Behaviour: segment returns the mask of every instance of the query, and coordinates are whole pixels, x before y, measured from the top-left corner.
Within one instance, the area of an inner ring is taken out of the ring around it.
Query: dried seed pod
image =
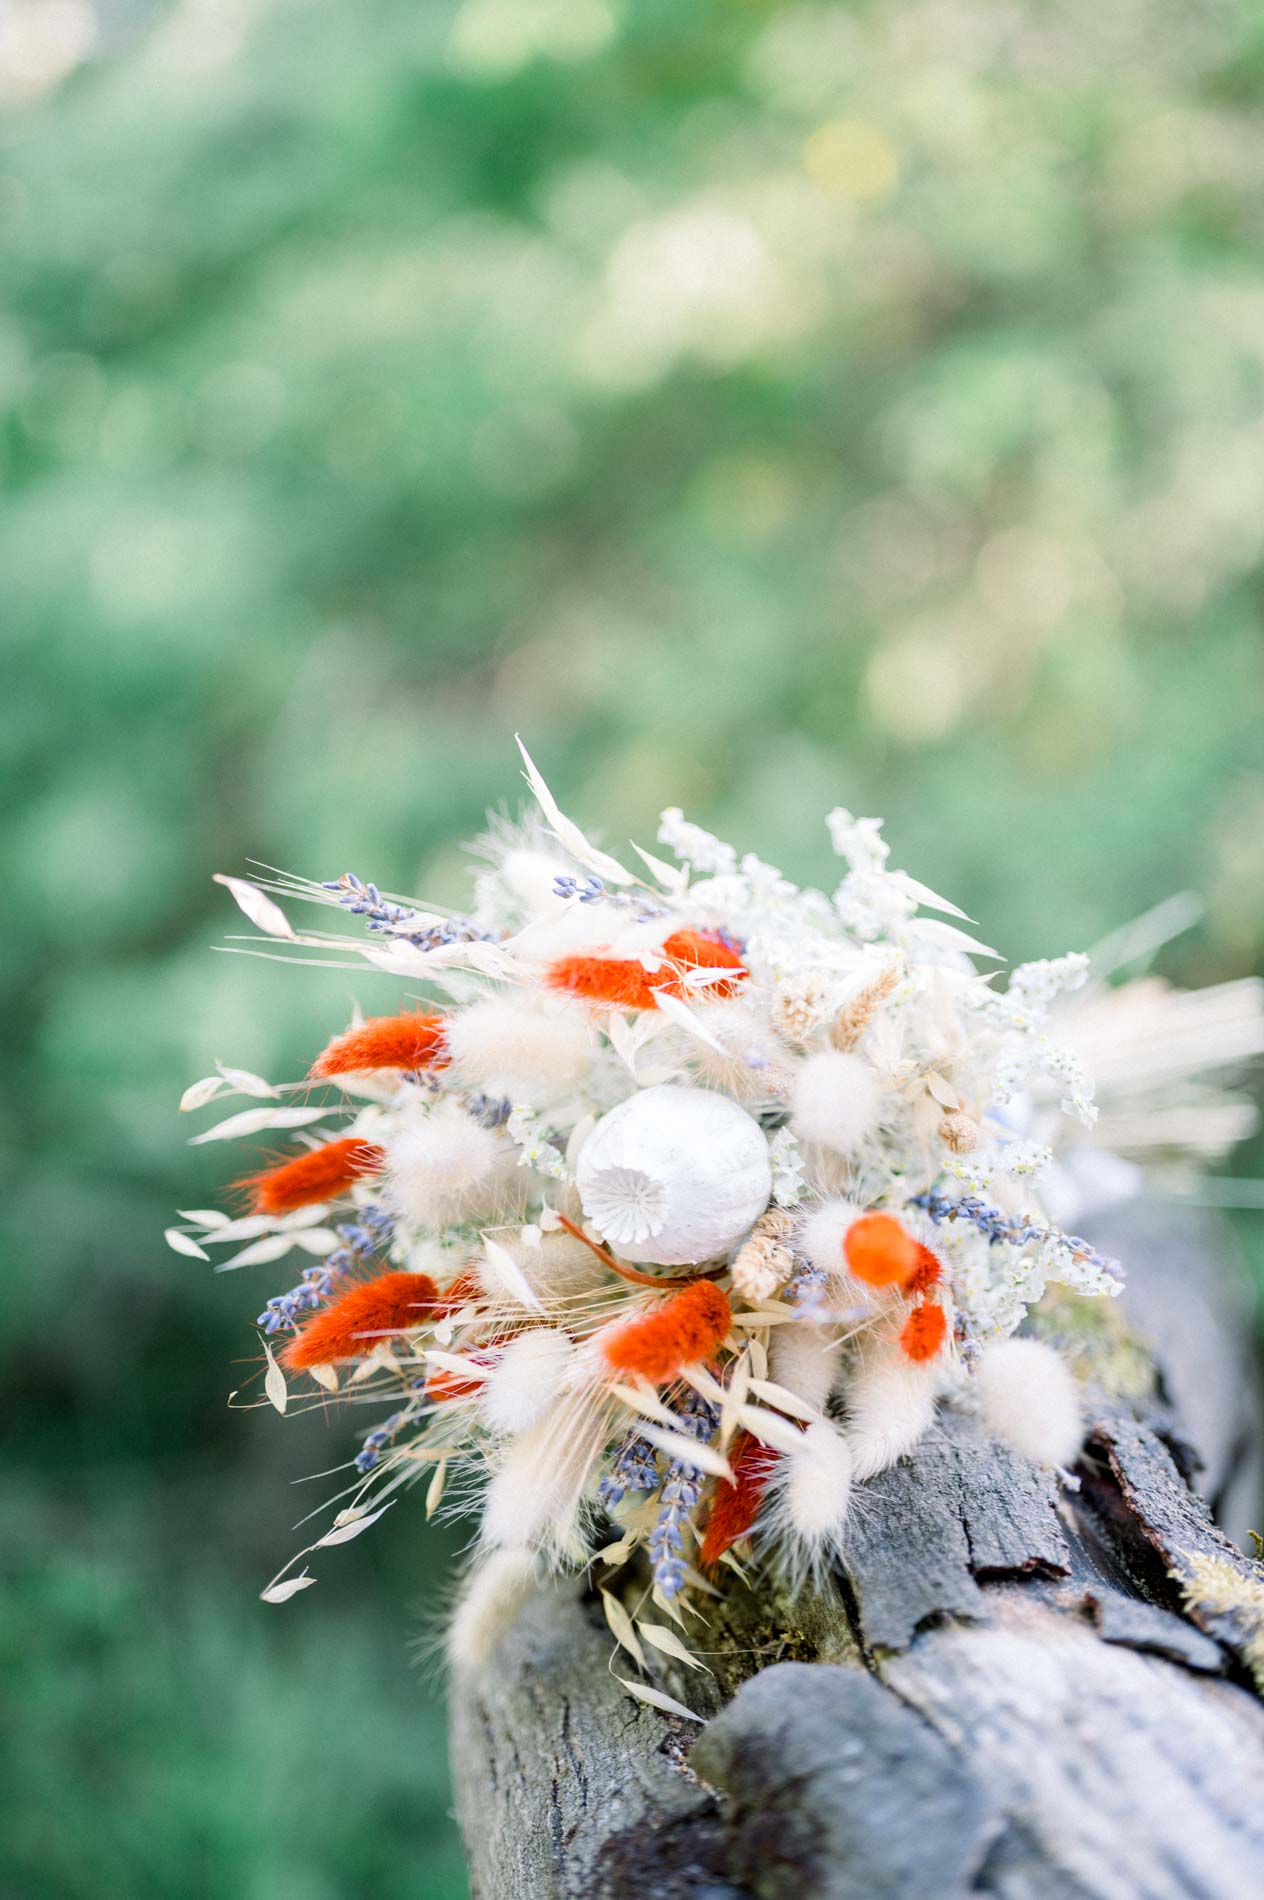
[[[757,1123],[730,1097],[666,1083],[644,1089],[603,1117],[586,1141],[576,1164],[576,1178],[585,1214],[625,1260],[666,1265],[693,1264],[725,1255],[741,1241],[768,1203],[772,1186],[767,1140]]]

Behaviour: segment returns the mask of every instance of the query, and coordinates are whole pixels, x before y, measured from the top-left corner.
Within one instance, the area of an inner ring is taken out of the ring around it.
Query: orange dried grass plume
[[[942,1275],[941,1262],[931,1249],[918,1242],[919,1264],[904,1286],[905,1293],[910,1297],[926,1293],[941,1281]]]
[[[558,959],[547,970],[545,980],[550,987],[566,991],[587,1001],[636,1010],[655,1008],[659,992],[682,998],[688,991],[683,977],[689,968],[732,970],[733,978],[707,985],[707,997],[729,997],[747,973],[737,953],[719,938],[693,929],[680,929],[667,938],[662,947],[663,965],[651,975],[638,960],[576,955]]]
[[[736,1481],[731,1485],[722,1481],[717,1485],[701,1548],[700,1559],[703,1570],[712,1571],[723,1553],[750,1531],[779,1454],[743,1430],[738,1435],[729,1461]]]
[[[333,1140],[283,1163],[248,1175],[235,1185],[249,1192],[251,1213],[280,1215],[343,1195],[357,1180],[382,1168],[385,1158],[383,1150],[365,1141],[352,1137]]]
[[[577,955],[559,958],[549,965],[545,975],[545,982],[551,988],[567,992],[586,1001],[631,1010],[643,1010],[656,1007],[653,980],[639,961]]]
[[[732,1313],[727,1295],[711,1281],[700,1280],[690,1283],[659,1306],[612,1329],[602,1341],[602,1351],[608,1365],[617,1372],[638,1374],[657,1385],[674,1378],[682,1366],[704,1362],[714,1351],[728,1331]]]
[[[409,1071],[447,1066],[448,1060],[444,1038],[444,1016],[410,1012],[395,1016],[373,1018],[333,1039],[312,1065],[308,1079],[321,1080],[344,1074],[386,1069]]]
[[[924,1264],[922,1256],[926,1251],[892,1215],[874,1212],[860,1216],[848,1229],[844,1238],[843,1249],[848,1268],[854,1277],[871,1286],[906,1286]]]
[[[391,1271],[349,1288],[317,1315],[285,1346],[280,1359],[290,1369],[299,1370],[369,1353],[381,1339],[417,1327],[433,1308],[438,1296],[434,1282],[425,1274]]]
[[[899,1342],[902,1352],[914,1363],[924,1363],[934,1358],[944,1346],[947,1332],[947,1322],[943,1307],[937,1304],[927,1303],[915,1309],[909,1317],[900,1333]]]
[[[747,971],[738,953],[717,936],[690,928],[685,928],[675,932],[664,941],[663,955],[682,969],[694,968],[731,970],[733,979],[709,984],[704,992],[707,997],[728,997],[734,994],[738,983],[746,977]],[[673,986],[673,993],[680,993],[684,986],[677,981]]]

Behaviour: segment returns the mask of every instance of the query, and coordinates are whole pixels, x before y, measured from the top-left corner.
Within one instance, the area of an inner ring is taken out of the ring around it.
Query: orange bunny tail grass
[[[280,1357],[287,1368],[299,1370],[369,1353],[381,1339],[420,1325],[433,1308],[438,1296],[434,1282],[427,1275],[393,1271],[351,1287],[315,1317],[286,1345]]]
[[[723,969],[733,971],[732,980],[711,982],[700,993],[709,998],[726,998],[734,995],[738,983],[746,977],[747,971],[738,953],[718,936],[692,929],[680,929],[667,938],[663,946],[663,955],[682,968]],[[678,983],[660,984],[655,986],[670,988],[673,993],[680,993],[685,987]]]
[[[456,1276],[438,1295],[438,1310],[443,1314],[455,1313],[464,1306],[481,1302],[483,1295],[476,1264],[472,1263],[463,1267]]]
[[[900,1349],[907,1358],[915,1363],[924,1363],[936,1357],[944,1345],[947,1332],[947,1323],[944,1311],[940,1305],[928,1303],[916,1308],[906,1321],[899,1337]]]
[[[309,1070],[309,1080],[323,1080],[344,1074],[386,1069],[409,1071],[440,1068],[447,1065],[443,1015],[411,1012],[396,1016],[373,1018],[333,1039]]]
[[[576,955],[559,959],[550,964],[545,975],[545,982],[551,988],[566,992],[589,1002],[636,1010],[650,1009],[656,1006],[651,977],[639,961]]]
[[[617,1372],[641,1375],[656,1385],[674,1378],[682,1366],[699,1363],[711,1356],[728,1331],[732,1314],[728,1298],[712,1281],[698,1280],[686,1286],[660,1306],[613,1329],[602,1342],[602,1351],[608,1365]]]
[[[700,1561],[704,1571],[712,1571],[725,1551],[749,1532],[754,1522],[767,1484],[780,1454],[744,1431],[738,1436],[730,1461],[736,1483],[721,1482],[717,1485],[701,1548]]]
[[[302,1207],[330,1200],[344,1194],[356,1181],[381,1169],[385,1158],[382,1149],[357,1138],[336,1139],[281,1164],[251,1174],[235,1185],[249,1191],[251,1212],[257,1214],[284,1215]]]
[[[919,1263],[912,1275],[905,1283],[904,1290],[910,1297],[926,1293],[941,1281],[942,1273],[941,1262],[931,1249],[919,1243]]]
[[[843,1249],[849,1271],[857,1279],[871,1286],[906,1286],[923,1264],[922,1255],[926,1250],[909,1234],[895,1217],[885,1213],[868,1213],[853,1222],[844,1237]]]

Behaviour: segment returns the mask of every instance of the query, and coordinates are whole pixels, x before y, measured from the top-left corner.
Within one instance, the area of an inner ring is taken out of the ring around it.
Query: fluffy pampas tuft
[[[858,1480],[870,1478],[912,1450],[930,1425],[935,1411],[936,1374],[933,1366],[916,1364],[887,1349],[875,1353],[849,1382],[846,1391],[848,1421],[847,1434],[852,1453],[854,1477]]]
[[[771,1379],[823,1413],[837,1373],[841,1343],[830,1339],[822,1327],[808,1323],[791,1323],[772,1329],[769,1350]]]
[[[458,1219],[469,1219],[494,1205],[501,1149],[494,1134],[453,1102],[442,1102],[420,1121],[389,1137],[385,1145],[388,1198],[394,1210],[408,1223],[427,1228],[443,1228]]]
[[[463,1083],[512,1102],[545,1099],[577,1082],[592,1060],[594,1038],[586,1010],[562,997],[510,993],[489,996],[449,1016],[446,1035],[448,1053]]]
[[[447,1635],[447,1653],[453,1669],[469,1671],[481,1668],[490,1658],[508,1630],[517,1611],[538,1586],[538,1561],[531,1549],[511,1548],[491,1552],[471,1570],[459,1599]]]
[[[844,1155],[854,1155],[876,1131],[883,1116],[883,1095],[880,1082],[872,1066],[858,1055],[829,1048],[809,1056],[800,1069],[793,1088],[791,1127],[798,1138]]]
[[[1012,1338],[986,1346],[978,1361],[976,1377],[984,1418],[990,1430],[1031,1461],[1048,1466],[1070,1466],[1080,1447],[1084,1431],[1077,1386],[1072,1373],[1057,1352],[1045,1343],[1030,1338]]]
[[[798,1586],[808,1578],[818,1578],[830,1557],[837,1553],[847,1519],[853,1474],[853,1457],[848,1442],[832,1423],[823,1419],[808,1426],[795,1446],[776,1464],[767,1488],[766,1522],[777,1543],[777,1558]]]
[[[491,1429],[504,1435],[525,1432],[540,1419],[557,1397],[574,1357],[574,1346],[567,1332],[551,1328],[535,1328],[520,1335],[506,1346],[499,1361],[482,1388],[483,1415]]]

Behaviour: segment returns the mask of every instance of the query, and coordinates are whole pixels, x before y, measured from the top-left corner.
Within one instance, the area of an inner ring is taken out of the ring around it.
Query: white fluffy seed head
[[[559,1561],[570,1562],[581,1556],[580,1519],[585,1492],[609,1430],[605,1412],[564,1400],[556,1402],[531,1428],[505,1443],[487,1490],[481,1530],[483,1544],[495,1548],[535,1547]]]
[[[830,1277],[841,1278],[847,1271],[843,1243],[847,1231],[864,1210],[852,1202],[841,1198],[832,1198],[821,1202],[803,1216],[796,1237],[796,1250],[805,1256],[813,1267]]]
[[[557,1398],[575,1355],[572,1342],[566,1333],[554,1328],[537,1328],[524,1333],[509,1343],[481,1391],[481,1406],[488,1426],[500,1434],[520,1434],[538,1421]]]
[[[1080,1448],[1084,1430],[1077,1384],[1068,1366],[1052,1347],[1036,1339],[1012,1338],[985,1347],[977,1363],[976,1378],[984,1419],[990,1430],[1031,1461],[1048,1466],[1069,1466]]]
[[[509,1629],[520,1606],[539,1588],[538,1559],[529,1549],[509,1548],[491,1552],[473,1568],[465,1582],[448,1632],[447,1649],[450,1665],[456,1670],[472,1671],[484,1667]]]
[[[807,1057],[796,1075],[792,1097],[792,1130],[798,1138],[844,1155],[854,1155],[877,1130],[882,1117],[883,1097],[880,1081],[870,1064],[857,1054],[826,1048]]]
[[[584,1073],[592,1056],[593,1034],[584,1006],[561,996],[509,993],[488,996],[447,1018],[446,1041],[458,1081],[512,1101],[541,1102],[575,1083]]]
[[[820,1411],[824,1410],[837,1373],[840,1343],[831,1339],[825,1328],[807,1323],[792,1322],[771,1329],[769,1349],[770,1373],[772,1380]]]
[[[916,1365],[888,1347],[877,1350],[863,1362],[846,1387],[847,1435],[852,1453],[854,1477],[859,1480],[872,1477],[912,1450],[929,1426],[934,1416],[937,1373],[933,1365]]]
[[[476,1217],[495,1197],[499,1184],[501,1148],[494,1134],[453,1102],[441,1102],[430,1113],[385,1138],[387,1198],[395,1211],[407,1224],[440,1229],[459,1219]]]
[[[822,1419],[806,1427],[794,1449],[778,1459],[770,1480],[760,1523],[772,1542],[776,1561],[797,1588],[809,1579],[819,1582],[829,1562],[839,1549],[848,1513],[853,1472],[851,1451],[845,1438],[830,1421]]]

